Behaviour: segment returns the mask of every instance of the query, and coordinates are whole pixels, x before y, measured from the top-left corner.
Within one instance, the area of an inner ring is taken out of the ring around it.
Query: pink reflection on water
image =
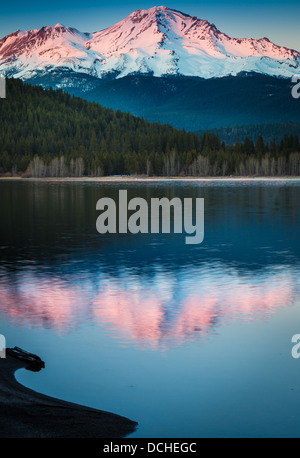
[[[160,328],[163,318],[162,301],[152,292],[146,291],[139,289],[129,291],[122,289],[112,291],[108,286],[96,296],[93,302],[95,319],[100,323],[108,325],[114,329],[119,331],[131,340],[139,342],[146,342],[152,346],[157,346],[161,338],[162,331]]]
[[[88,320],[110,329],[112,335],[127,342],[134,342],[143,347],[161,349],[204,337],[216,332],[217,327],[234,320],[243,320],[263,319],[280,308],[291,305],[297,293],[296,273],[291,270],[283,271],[274,270],[259,274],[241,274],[236,271],[220,268],[217,273],[215,269],[207,267],[205,271],[195,271],[188,275],[180,275],[175,278],[158,275],[150,279],[128,276],[124,279],[113,277],[101,278],[96,286],[90,282],[78,285],[76,279],[50,278],[30,276],[21,276],[13,283],[3,279],[0,284],[1,303],[0,313],[7,316],[19,325],[54,329],[61,333],[66,333]]]
[[[177,301],[176,293],[167,304],[159,296],[156,292],[155,284],[147,293],[143,288],[133,290],[122,288],[111,291],[109,286],[99,293],[94,302],[94,312],[99,322],[108,324],[114,329],[122,333],[142,345],[162,348],[183,343],[189,340],[195,340],[215,332],[216,327],[234,319],[240,319],[249,320],[265,318],[271,313],[282,307],[291,305],[295,297],[296,287],[292,276],[284,274],[272,274],[257,284],[257,278],[227,278],[225,274],[216,284],[213,274],[210,279],[207,275],[191,288],[187,287],[187,294],[181,301]],[[175,305],[180,305],[170,319],[165,309],[172,311]]]
[[[1,304],[0,311],[13,318],[18,325],[26,325],[29,327],[38,327],[55,329],[62,333],[74,326],[79,320],[79,313],[86,300],[86,294],[84,290],[73,285],[70,287],[69,283],[60,279],[43,279],[27,276],[18,281],[18,285],[0,282]]]

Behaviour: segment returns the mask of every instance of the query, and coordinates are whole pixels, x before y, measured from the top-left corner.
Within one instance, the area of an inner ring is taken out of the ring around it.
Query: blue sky
[[[164,5],[212,22],[222,31],[233,37],[246,37],[261,38],[265,36],[277,44],[300,50],[300,0],[288,0],[284,2],[277,0],[250,0],[246,3],[239,0],[222,1],[218,0],[205,0],[200,2],[186,0],[132,1],[126,2],[122,1],[92,0],[85,2],[81,0],[53,0],[48,3],[40,1],[30,0],[25,1],[15,0],[1,5],[0,20],[0,38],[18,29],[24,30],[38,28],[44,25],[53,25],[59,22],[77,28],[81,31],[91,32],[100,30],[114,24],[128,15],[136,9],[145,9],[155,6]]]

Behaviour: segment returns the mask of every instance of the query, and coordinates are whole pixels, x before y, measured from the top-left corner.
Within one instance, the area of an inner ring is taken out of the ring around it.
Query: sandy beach
[[[25,387],[16,381],[14,374],[16,370],[26,367],[26,363],[8,355],[0,360],[0,438],[110,438],[125,437],[136,429],[137,423],[119,415],[79,405],[54,398],[38,393]]]

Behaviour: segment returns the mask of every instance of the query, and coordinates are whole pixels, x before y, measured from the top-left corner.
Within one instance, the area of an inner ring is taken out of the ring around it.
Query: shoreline
[[[20,384],[15,377],[15,372],[21,368],[26,368],[27,364],[7,354],[5,358],[0,358],[0,438],[122,438],[136,431],[137,423],[123,416],[50,397],[34,391]]]
[[[255,181],[291,181],[300,180],[300,176],[260,177],[244,177],[240,176],[218,177],[176,177],[164,177],[166,176],[158,177],[136,176],[116,176],[94,177],[52,177],[34,178],[36,177],[26,178],[17,176],[13,177],[0,177],[0,181],[21,181],[28,182],[32,181],[45,182],[146,182],[169,181],[190,181],[188,182],[197,181],[199,182],[204,181]]]

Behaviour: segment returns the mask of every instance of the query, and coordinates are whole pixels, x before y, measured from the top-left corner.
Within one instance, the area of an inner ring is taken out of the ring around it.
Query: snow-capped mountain
[[[276,45],[267,38],[256,39],[248,38],[232,38],[217,29],[215,25],[210,22],[161,6],[133,12],[126,18],[113,26],[95,33],[83,33],[73,28],[57,24],[53,27],[47,26],[38,30],[22,31],[18,30],[0,40],[0,73],[24,79],[31,79],[37,75],[49,74],[50,71],[66,70],[99,78],[110,77],[118,78],[137,73],[157,76],[174,75],[197,76],[205,79],[230,75],[236,75],[241,72],[254,72],[289,78],[294,74],[300,73],[300,52]]]

